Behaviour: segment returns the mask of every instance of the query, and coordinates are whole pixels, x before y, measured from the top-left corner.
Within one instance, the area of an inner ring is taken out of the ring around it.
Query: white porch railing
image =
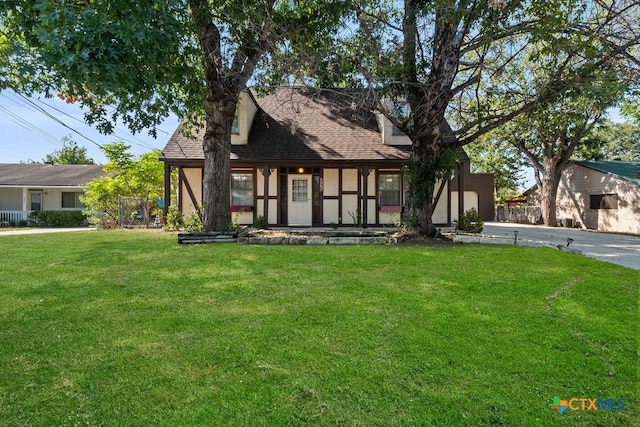
[[[4,227],[12,225],[16,225],[23,221],[27,221],[29,216],[30,211],[14,210],[0,210],[0,226]]]

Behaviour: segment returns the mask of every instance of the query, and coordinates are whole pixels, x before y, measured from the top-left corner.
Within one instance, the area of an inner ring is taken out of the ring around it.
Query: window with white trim
[[[85,193],[81,192],[61,192],[61,207],[64,209],[82,209],[86,207],[84,203],[81,202],[80,197]]]
[[[231,173],[231,206],[253,206],[253,173]]]
[[[378,188],[379,206],[401,206],[401,177],[399,173],[380,173],[378,177]]]

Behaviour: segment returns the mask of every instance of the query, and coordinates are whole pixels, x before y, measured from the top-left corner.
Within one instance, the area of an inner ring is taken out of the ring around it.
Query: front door
[[[38,211],[42,210],[42,191],[30,191],[29,193],[30,203],[29,208],[30,206],[30,210],[34,211]]]
[[[293,226],[312,226],[312,176],[303,174],[293,174],[288,176],[288,225]]]

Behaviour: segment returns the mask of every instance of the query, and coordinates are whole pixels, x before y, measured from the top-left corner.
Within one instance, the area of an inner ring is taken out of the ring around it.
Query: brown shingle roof
[[[375,116],[372,112],[358,106],[348,91],[324,90],[315,90],[303,88],[279,88],[273,94],[257,99],[259,109],[254,118],[247,145],[231,145],[231,160],[256,162],[264,160],[302,161],[352,161],[356,160],[372,161],[385,160],[400,161],[408,159],[410,146],[392,146],[383,144],[382,139]],[[201,143],[203,135],[201,131],[194,139],[187,138],[178,130],[173,135],[162,152],[161,160],[203,160],[204,156]]]
[[[61,165],[39,164],[0,164],[0,186],[7,186],[62,187],[75,187],[84,185],[98,177],[107,175],[103,172],[101,165]]]

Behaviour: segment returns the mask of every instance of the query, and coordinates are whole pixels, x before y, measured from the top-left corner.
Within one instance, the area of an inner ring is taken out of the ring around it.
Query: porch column
[[[28,196],[29,196],[27,187],[23,187],[22,205],[22,209],[23,213],[29,210],[28,207]]]
[[[360,168],[360,173],[363,178],[362,193],[361,197],[362,211],[362,227],[366,229],[368,222],[368,184],[369,168],[365,166]]]
[[[263,207],[264,217],[267,223],[269,223],[269,208],[268,204],[269,196],[269,177],[271,173],[270,169],[268,165],[264,165],[262,168],[263,182],[264,180],[263,187],[264,185],[263,192]]]

